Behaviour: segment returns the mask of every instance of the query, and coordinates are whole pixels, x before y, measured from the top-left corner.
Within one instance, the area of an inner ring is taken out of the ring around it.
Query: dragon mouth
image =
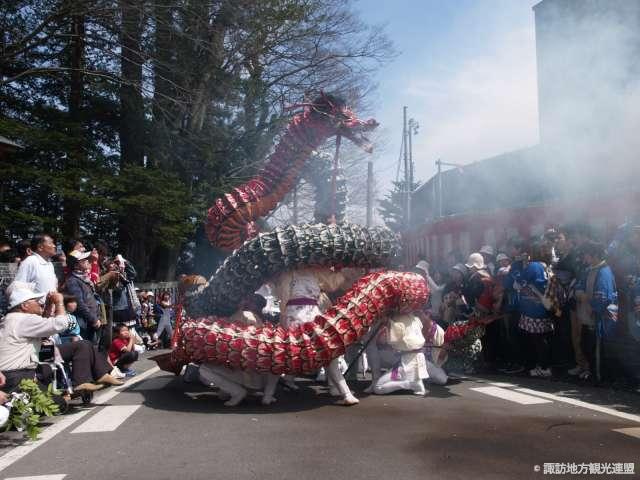
[[[343,136],[368,153],[373,153],[373,146],[365,133],[366,132],[374,130],[379,124],[375,119],[370,119],[366,121],[358,120],[352,120],[347,122],[343,122],[341,126],[338,130],[338,134]]]

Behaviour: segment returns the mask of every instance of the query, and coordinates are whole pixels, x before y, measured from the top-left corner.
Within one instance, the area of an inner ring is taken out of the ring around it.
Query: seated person
[[[38,358],[43,338],[74,328],[72,321],[65,311],[62,294],[56,292],[44,293],[34,291],[31,283],[15,281],[7,288],[9,312],[0,323],[0,369],[6,377],[6,391],[14,391],[22,379],[36,380],[36,370],[38,366]],[[71,362],[72,382],[75,390],[93,391],[100,389],[104,385],[122,385],[123,383],[109,375],[110,367],[105,357],[101,356],[90,342],[83,340],[58,346],[60,355],[65,362]],[[42,316],[44,310],[39,301],[45,297],[54,308],[54,316],[46,318]]]
[[[112,364],[128,377],[133,376],[137,373],[130,367],[134,362],[138,360],[138,353],[135,342],[136,337],[130,333],[129,327],[123,324],[120,324],[115,327],[114,332],[115,336],[109,350],[109,358]]]
[[[82,340],[80,333],[80,327],[74,314],[77,308],[77,300],[75,296],[71,295],[64,295],[64,305],[68,316],[72,322],[76,326],[63,332],[59,333],[59,339],[61,344]]]
[[[382,395],[391,393],[400,390],[412,390],[414,394],[423,396],[427,393],[422,380],[429,378],[424,350],[425,341],[422,331],[423,326],[420,317],[414,314],[396,314],[389,321],[389,335],[388,342],[396,351],[400,352],[400,362],[388,372],[377,379],[373,388],[373,393]]]

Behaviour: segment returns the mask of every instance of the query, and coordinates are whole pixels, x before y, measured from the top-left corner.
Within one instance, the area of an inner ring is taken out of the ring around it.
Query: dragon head
[[[331,94],[326,94],[322,92],[318,98],[310,104],[306,104],[311,110],[312,116],[323,116],[326,122],[327,119],[333,127],[336,135],[344,136],[370,154],[374,149],[365,134],[374,129],[379,125],[377,121],[372,118],[365,121],[359,119],[342,98]]]

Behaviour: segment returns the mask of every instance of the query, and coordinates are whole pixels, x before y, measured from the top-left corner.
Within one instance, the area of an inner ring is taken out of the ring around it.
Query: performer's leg
[[[230,395],[230,399],[223,404],[226,406],[236,406],[246,397],[247,393],[246,389],[241,384],[242,372],[234,372],[225,367],[215,365],[203,364],[200,368],[200,376],[206,380],[208,384],[212,383],[219,387],[220,390]],[[239,373],[239,375],[234,374]]]
[[[442,368],[427,360],[426,365],[427,363],[427,370],[429,375],[428,382],[438,385],[444,385],[448,382],[448,377],[446,373]]]
[[[340,371],[338,359],[333,359],[327,368],[328,377],[338,389],[343,397],[341,403],[348,406],[359,403],[358,399],[352,394],[343,375]]]
[[[374,389],[376,384],[381,376],[381,360],[379,351],[375,339],[368,344],[366,351],[367,359],[371,368],[372,378],[371,384],[365,390],[366,393],[372,393]]]
[[[261,401],[263,405],[268,405],[272,403],[276,402],[275,393],[276,388],[279,380],[279,376],[269,373],[265,375],[265,382],[264,395]]]
[[[396,391],[401,390],[409,389],[409,383],[403,379],[397,380],[392,380],[393,370],[391,370],[380,377],[374,386],[373,393],[380,395],[388,394]],[[403,378],[402,372],[401,368],[397,370],[401,373],[401,378]]]

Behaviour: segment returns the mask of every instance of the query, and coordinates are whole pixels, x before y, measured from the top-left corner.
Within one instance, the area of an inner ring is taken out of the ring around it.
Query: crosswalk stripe
[[[28,476],[12,477],[4,479],[5,480],[61,480],[65,478],[67,474],[56,474],[52,475],[46,475],[32,476]]]
[[[499,387],[491,386],[489,387],[482,387],[472,388],[469,390],[475,391],[499,398],[524,405],[552,403],[550,400],[541,399],[541,398],[516,392]]]
[[[517,391],[522,393],[534,395],[551,400],[565,403],[614,416],[640,423],[640,415],[626,413],[618,411],[612,408],[605,407],[566,397],[524,388],[518,388]]]
[[[614,429],[613,431],[620,433],[640,439],[640,428],[638,427],[630,427],[632,428],[628,428]]]
[[[10,450],[0,457],[0,471],[5,469],[51,439],[71,425],[90,413],[94,409],[87,409],[68,414],[52,425],[43,430],[37,441],[29,441],[25,444]],[[148,370],[128,381],[124,386],[103,391],[99,391],[94,397],[93,404],[103,404],[107,402],[118,394],[159,371],[159,367],[155,366]]]
[[[81,433],[90,433],[114,431],[130,416],[142,405],[119,405],[117,406],[107,406],[79,426],[71,432],[72,434]]]

